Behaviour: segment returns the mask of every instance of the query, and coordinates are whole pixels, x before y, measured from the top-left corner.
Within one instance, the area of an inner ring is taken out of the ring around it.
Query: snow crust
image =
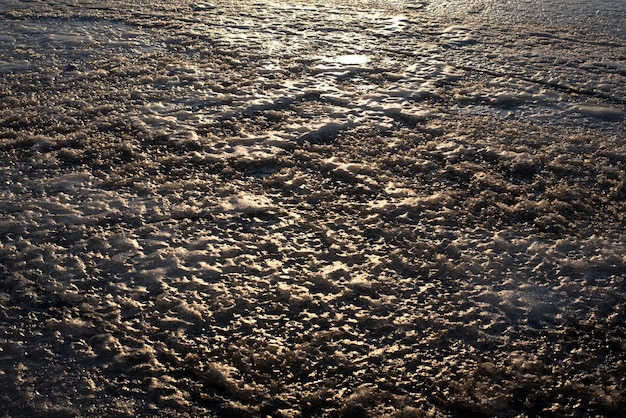
[[[0,411],[3,416],[271,416],[275,417],[618,416],[626,404],[626,202],[626,56],[624,2],[381,1],[174,1],[62,0],[53,2],[9,0],[0,3],[0,370]]]

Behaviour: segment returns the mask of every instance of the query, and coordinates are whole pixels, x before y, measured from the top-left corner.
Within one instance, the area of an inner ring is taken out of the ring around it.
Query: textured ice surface
[[[401,1],[219,1],[34,1],[8,0],[0,3],[0,382],[0,411],[6,416],[416,416],[618,416],[625,406],[626,346],[626,206],[626,57],[623,2]]]

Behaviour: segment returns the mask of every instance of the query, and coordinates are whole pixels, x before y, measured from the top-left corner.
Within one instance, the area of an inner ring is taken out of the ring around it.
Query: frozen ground
[[[626,406],[626,144],[625,137],[626,65],[624,1],[353,1],[319,2],[277,1],[42,1],[6,0],[0,6],[0,416],[144,416],[401,417],[490,416],[620,416]]]

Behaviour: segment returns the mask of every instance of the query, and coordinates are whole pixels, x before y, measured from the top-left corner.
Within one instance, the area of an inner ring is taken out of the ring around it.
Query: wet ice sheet
[[[536,25],[558,27],[568,31],[583,31],[602,32],[619,36],[625,36],[624,23],[626,19],[626,2],[622,0],[600,0],[586,1],[582,0],[514,1],[475,0],[471,1],[443,0],[439,1],[426,2],[428,10],[438,13],[453,14],[474,15],[504,24],[516,23],[517,24],[532,23]]]
[[[0,185],[1,410],[9,414],[49,415],[338,416],[560,415],[620,413],[623,403],[626,243],[623,236],[626,193],[624,125],[624,44],[618,34],[590,35],[532,19],[531,3],[477,2],[340,2],[331,5],[290,2],[87,2],[61,1],[52,3],[12,1],[1,4]]]
[[[226,14],[209,23],[206,19],[215,9],[193,9],[189,23],[168,38],[154,37],[150,30],[133,28],[126,23],[89,20],[83,16],[12,21],[5,24],[3,39],[8,46],[1,72],[23,71],[36,64],[81,69],[81,62],[94,60],[97,50],[117,50],[136,57],[148,52],[164,51],[178,41],[192,49],[203,50],[209,45],[218,53],[237,54],[231,59],[245,67],[244,60],[257,65],[245,74],[246,79],[222,73],[219,67],[199,66],[194,62],[171,63],[165,68],[170,74],[137,79],[135,95],[144,89],[179,90],[179,95],[170,95],[171,101],[148,104],[137,118],[152,128],[169,132],[179,130],[194,131],[198,125],[205,126],[216,120],[283,108],[308,96],[319,95],[341,105],[332,114],[334,118],[321,122],[352,126],[363,123],[355,114],[365,114],[379,126],[387,126],[395,120],[391,115],[421,116],[420,101],[439,97],[438,89],[449,93],[448,82],[476,74],[480,80],[460,83],[454,99],[465,110],[506,115],[523,114],[525,118],[537,118],[554,123],[592,114],[579,109],[605,108],[607,112],[595,112],[596,119],[620,119],[624,97],[624,65],[614,42],[607,40],[595,45],[593,55],[580,45],[581,40],[555,28],[528,32],[523,40],[509,36],[505,27],[501,33],[456,25],[428,28],[428,22],[410,22],[402,4],[372,12],[362,21],[332,22],[345,29],[355,25],[363,34],[357,44],[351,44],[345,33],[329,32],[324,24],[328,10],[259,3],[245,8],[255,13],[234,19]],[[286,27],[268,17],[278,10],[291,18]],[[298,133],[278,130],[275,135],[291,142]],[[520,16],[513,7],[499,6],[505,15]],[[307,73],[290,78],[297,65],[308,68]],[[31,59],[25,51],[47,51]],[[450,4],[442,3],[437,6],[446,10],[454,9]],[[493,20],[492,14],[480,12],[479,17]],[[401,41],[405,39],[423,39],[419,44]],[[385,40],[384,51],[378,51],[381,38]],[[314,131],[320,126],[318,121],[309,126]],[[249,31],[256,26],[261,29],[252,35]],[[380,54],[391,54],[385,61]]]

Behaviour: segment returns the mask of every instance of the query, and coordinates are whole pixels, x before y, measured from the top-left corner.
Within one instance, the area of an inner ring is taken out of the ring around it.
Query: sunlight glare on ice
[[[368,62],[369,60],[368,56],[357,54],[352,54],[348,55],[344,55],[337,57],[337,62],[343,65],[362,65]]]

